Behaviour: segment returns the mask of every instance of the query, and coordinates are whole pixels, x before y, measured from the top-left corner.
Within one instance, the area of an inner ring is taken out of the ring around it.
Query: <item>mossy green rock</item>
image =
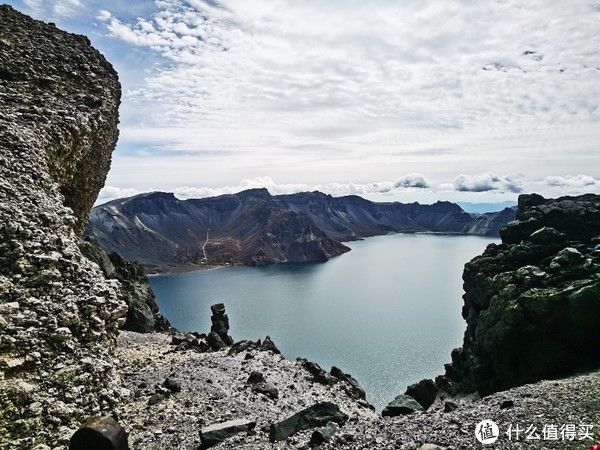
[[[483,254],[466,264],[463,277],[465,284],[463,315],[468,324],[462,348],[453,352],[451,365],[447,366],[447,377],[455,382],[458,390],[486,394],[542,379],[567,375],[578,371],[600,366],[600,328],[597,323],[600,316],[600,254],[595,249],[600,230],[600,196],[590,194],[576,197],[565,197],[549,200],[535,194],[520,196],[517,218],[501,231],[503,241],[501,245],[490,244]]]

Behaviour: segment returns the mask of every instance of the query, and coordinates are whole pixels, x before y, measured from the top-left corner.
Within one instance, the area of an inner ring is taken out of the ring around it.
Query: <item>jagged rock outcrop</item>
[[[463,277],[465,289],[463,315],[467,323],[463,346],[452,353],[452,364],[447,366],[447,378],[457,383],[459,389],[466,392],[475,391],[485,394],[543,379],[568,375],[580,370],[600,367],[600,328],[597,321],[600,316],[600,196],[591,194],[547,200],[538,195],[520,195],[517,220],[508,224],[501,232],[502,245],[490,244],[483,254],[466,264]]]
[[[0,6],[0,445],[2,449],[62,447],[77,427],[91,416],[111,409],[122,394],[112,355],[120,322],[124,321],[127,308],[120,298],[118,281],[106,279],[98,266],[84,257],[78,246],[78,234],[105,179],[117,135],[120,87],[115,70],[90,44],[86,37],[70,34],[21,14],[8,6]]]
[[[184,266],[190,268],[200,265],[238,264],[257,265],[288,262],[324,261],[350,250],[340,242],[393,232],[441,232],[497,236],[499,228],[515,218],[515,212],[511,207],[497,213],[475,214],[465,213],[458,205],[448,202],[438,202],[432,205],[372,202],[357,196],[334,197],[318,192],[308,192],[286,195],[273,196],[265,189],[252,189],[235,194],[202,199],[179,200],[173,194],[158,192],[113,201],[93,208],[86,234],[94,239],[108,252],[116,252],[126,259],[138,261],[150,269],[167,270],[172,267]]]
[[[224,304],[220,303],[211,306],[211,330],[206,339],[211,348],[215,350],[219,350],[232,345],[234,343],[232,338],[228,335],[229,329],[229,319],[226,313]]]
[[[97,264],[108,279],[117,279],[120,283],[121,299],[127,304],[127,313],[125,323],[120,327],[126,330],[139,332],[168,331],[171,327],[169,321],[161,315],[153,292],[141,265],[134,262],[125,261],[116,252],[108,255],[93,241],[87,240],[79,243],[79,248],[86,257]]]

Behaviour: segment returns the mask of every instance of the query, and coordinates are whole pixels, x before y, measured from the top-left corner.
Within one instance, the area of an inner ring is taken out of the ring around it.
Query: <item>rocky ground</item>
[[[600,373],[591,373],[555,381],[545,381],[494,394],[481,399],[438,399],[427,411],[399,417],[382,417],[346,393],[343,383],[326,386],[314,380],[312,375],[297,361],[289,361],[269,351],[252,350],[228,357],[228,348],[217,352],[200,353],[194,350],[176,350],[169,335],[122,332],[119,338],[117,354],[126,387],[130,392],[130,401],[116,410],[120,421],[130,432],[130,443],[134,449],[195,449],[201,446],[200,431],[203,427],[236,419],[257,422],[253,430],[240,432],[212,448],[221,449],[272,449],[307,448],[315,428],[302,431],[281,442],[270,443],[269,426],[317,402],[332,401],[349,417],[345,425],[332,427],[336,430],[330,442],[320,445],[321,449],[471,449],[481,447],[474,437],[475,425],[484,419],[495,420],[503,433],[510,423],[525,428],[536,425],[541,436],[543,425],[573,424],[579,429],[580,425],[593,424],[595,433],[600,433]],[[594,441],[525,441],[523,435],[518,443],[502,436],[493,448],[568,449],[588,449]],[[278,390],[278,398],[274,399],[267,394],[255,392],[247,381],[253,371],[259,372]]]

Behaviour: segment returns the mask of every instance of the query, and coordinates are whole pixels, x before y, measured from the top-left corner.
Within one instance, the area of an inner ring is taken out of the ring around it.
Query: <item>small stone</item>
[[[156,393],[149,397],[148,401],[148,405],[155,405],[161,402],[165,399],[165,396],[163,394],[159,393]]]
[[[260,382],[252,386],[252,391],[258,393],[263,394],[270,398],[274,400],[278,399],[279,395],[278,393],[278,389],[271,384],[264,382]]]
[[[179,393],[181,390],[181,386],[180,382],[171,377],[167,377],[163,383],[163,386],[167,389],[172,393]]]
[[[503,400],[500,405],[500,409],[506,409],[514,407],[514,401],[512,400]]]
[[[444,412],[447,413],[451,412],[457,409],[458,407],[459,406],[455,403],[451,401],[448,401],[444,402]]]
[[[263,374],[260,372],[256,371],[252,371],[248,378],[246,382],[248,384],[255,384],[263,382],[265,382],[265,378]]]

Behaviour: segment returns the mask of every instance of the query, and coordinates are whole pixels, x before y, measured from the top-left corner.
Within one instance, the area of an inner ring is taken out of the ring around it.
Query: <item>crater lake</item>
[[[449,362],[452,349],[461,345],[466,325],[461,315],[462,299],[462,273],[464,264],[497,239],[474,236],[454,236],[430,234],[393,234],[347,243],[352,251],[324,263],[283,264],[263,267],[224,267],[180,274],[152,276],[150,282],[162,312],[178,330],[205,332],[210,331],[210,304],[225,302],[231,325],[230,333],[235,340],[263,338],[269,334],[287,359],[302,357],[318,363],[327,371],[333,364],[354,376],[366,391],[368,399],[379,411],[410,384],[443,373],[443,364]]]

